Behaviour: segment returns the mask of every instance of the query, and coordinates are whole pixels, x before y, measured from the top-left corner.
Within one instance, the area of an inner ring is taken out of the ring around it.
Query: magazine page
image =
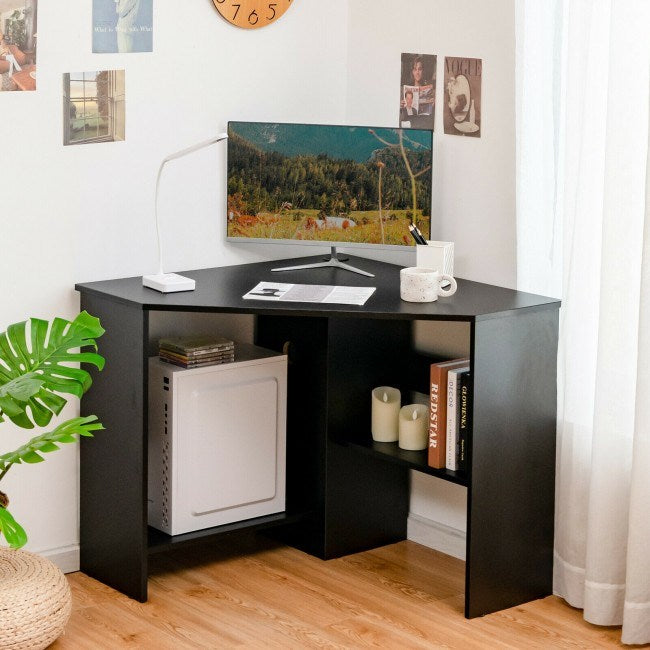
[[[482,59],[455,57],[446,57],[444,70],[445,105],[443,121],[445,134],[474,137],[481,137],[481,99]]]
[[[312,285],[260,282],[253,289],[243,296],[243,299],[249,299],[273,301],[321,303],[338,304],[363,305],[375,291],[376,287],[358,287],[323,285]]]
[[[429,129],[433,130],[435,119],[435,97],[437,56],[429,54],[401,53],[401,76],[400,109],[399,118],[401,128]]]

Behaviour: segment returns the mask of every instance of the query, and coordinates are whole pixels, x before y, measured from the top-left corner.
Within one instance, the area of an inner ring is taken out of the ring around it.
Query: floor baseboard
[[[441,552],[463,560],[465,559],[465,541],[466,537],[465,532],[417,515],[410,514],[407,521],[407,539]],[[78,544],[37,552],[47,558],[60,568],[65,573],[79,572],[80,562],[80,552]]]
[[[466,534],[464,531],[447,526],[438,522],[413,514],[409,514],[407,522],[407,539],[465,561],[466,547]]]
[[[38,554],[50,560],[65,573],[70,573],[79,571],[80,563],[80,550],[78,545],[62,547],[37,552]]]

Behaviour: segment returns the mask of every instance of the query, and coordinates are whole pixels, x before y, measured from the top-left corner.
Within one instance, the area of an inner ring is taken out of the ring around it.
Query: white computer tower
[[[235,362],[192,369],[185,369],[166,363],[155,357],[149,359],[148,517],[150,525],[170,535],[175,535],[284,511],[285,505],[287,357],[255,346],[237,344]]]

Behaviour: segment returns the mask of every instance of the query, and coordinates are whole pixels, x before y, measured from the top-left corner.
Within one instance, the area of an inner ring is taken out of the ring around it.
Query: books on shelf
[[[461,394],[461,377],[469,372],[469,366],[465,365],[461,367],[450,369],[448,373],[447,384],[447,393],[446,397],[447,405],[446,434],[446,468],[453,471],[458,471],[458,457],[459,437]]]
[[[447,377],[450,370],[469,365],[469,359],[455,359],[430,365],[430,395],[428,465],[434,468],[446,468],[446,433],[447,411]]]
[[[185,337],[163,338],[159,340],[159,356],[163,361],[187,368],[193,368],[230,362],[234,361],[234,342],[223,337],[211,336],[191,336]]]
[[[461,380],[460,403],[460,415],[457,456],[458,470],[465,472],[467,471],[468,434],[471,429],[471,420],[472,414],[470,406],[470,401],[472,393],[472,379],[471,370],[462,375]]]

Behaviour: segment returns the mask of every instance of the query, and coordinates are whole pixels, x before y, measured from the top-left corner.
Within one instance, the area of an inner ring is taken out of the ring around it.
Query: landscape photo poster
[[[93,0],[93,17],[92,52],[97,53],[120,53],[153,52],[153,0]]]
[[[474,137],[481,137],[481,99],[482,59],[457,57],[446,57],[444,68],[444,90],[445,104],[443,112],[444,133],[452,135],[464,135]]]
[[[36,91],[37,22],[38,0],[0,0],[0,91]]]
[[[429,54],[401,53],[401,66],[399,124],[401,128],[434,129],[435,108],[436,72],[437,55]]]

